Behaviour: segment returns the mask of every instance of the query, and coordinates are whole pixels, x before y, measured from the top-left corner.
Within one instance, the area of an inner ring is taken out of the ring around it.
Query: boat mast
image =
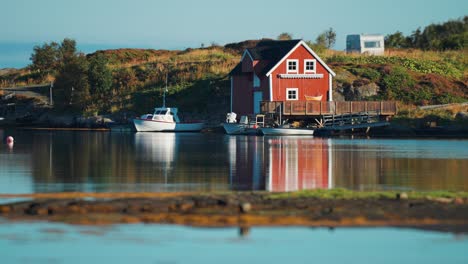
[[[165,88],[163,94],[163,106],[161,107],[165,108],[166,107],[165,104],[165,100],[166,102],[165,98],[167,89],[168,81],[168,72],[166,72]]]

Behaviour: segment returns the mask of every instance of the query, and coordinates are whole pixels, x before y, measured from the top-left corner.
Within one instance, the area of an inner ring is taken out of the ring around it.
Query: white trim
[[[299,100],[299,95],[298,88],[286,88],[286,100],[289,101],[294,101]],[[296,93],[296,98],[294,99],[289,99],[289,91],[295,91]]]
[[[268,180],[267,191],[272,191],[272,180],[273,166],[272,148],[271,139],[268,139],[268,144],[269,148],[268,149],[269,157],[269,161],[268,172],[266,176],[268,177]]]
[[[254,60],[252,56],[248,50],[246,49],[243,54],[240,61],[242,62],[245,56],[248,55],[252,61],[253,63]]]
[[[329,73],[329,92],[328,90],[329,94],[329,101],[333,101],[332,95],[333,97],[332,84],[332,78],[333,78],[331,73]]]
[[[278,74],[278,77],[286,79],[320,79],[324,77],[324,74]]]
[[[304,62],[304,74],[315,74],[316,72],[316,59],[305,59]],[[314,68],[313,66],[313,70],[307,70],[307,62],[313,62]]]
[[[293,48],[269,71],[266,75],[267,76],[271,75],[274,70],[287,58],[291,55],[294,50],[301,45],[305,47],[315,58],[326,70],[334,76],[336,76],[336,75],[321,59],[302,39],[301,41],[299,41],[297,45]]]
[[[230,91],[231,93],[230,96],[231,94],[230,99],[230,112],[233,112],[233,89],[234,81],[232,76],[230,78],[231,84]]]
[[[270,75],[269,78],[269,85],[270,97],[270,101],[273,101],[273,88],[272,79],[272,75]]]
[[[286,72],[289,74],[295,74],[299,73],[299,60],[297,59],[288,59],[286,62]],[[289,63],[291,62],[295,62],[296,66],[296,70],[290,70],[289,67]]]
[[[333,162],[332,141],[331,139],[327,139],[328,157],[328,189],[332,189],[334,185],[333,184],[333,170],[332,165],[333,167]]]

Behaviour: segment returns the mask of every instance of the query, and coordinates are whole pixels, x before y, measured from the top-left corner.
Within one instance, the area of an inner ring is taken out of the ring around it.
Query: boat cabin
[[[159,107],[161,108],[155,108],[153,114],[146,114],[141,116],[140,119],[147,120],[151,120],[165,122],[176,122],[176,123],[180,122],[180,121],[177,114],[178,110],[177,108],[163,107]]]

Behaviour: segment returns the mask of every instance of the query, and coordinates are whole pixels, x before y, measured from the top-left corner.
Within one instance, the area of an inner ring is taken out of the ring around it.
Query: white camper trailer
[[[372,55],[384,55],[384,35],[358,34],[360,35],[347,35],[346,44],[346,51],[349,53],[362,53]]]

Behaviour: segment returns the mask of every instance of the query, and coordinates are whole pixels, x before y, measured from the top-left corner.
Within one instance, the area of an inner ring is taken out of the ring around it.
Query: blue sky
[[[189,47],[199,47],[203,42],[206,46],[213,42],[221,44],[265,37],[275,38],[282,32],[291,32],[295,38],[314,40],[318,34],[331,27],[337,32],[337,43],[334,48],[340,50],[344,49],[345,35],[355,33],[374,33],[389,34],[398,30],[408,34],[419,26],[423,27],[431,23],[438,23],[468,15],[468,1],[460,0],[384,0],[329,0],[325,1],[309,0],[290,0],[286,1],[268,0],[239,0],[233,1],[211,0],[167,0],[163,1],[149,0],[40,0],[0,0],[0,59],[0,68],[11,66],[26,66],[33,45],[53,41],[59,41],[66,37],[76,39],[82,51],[89,52],[103,48],[130,47],[174,49],[183,49]],[[23,57],[14,62],[22,53]],[[13,48],[18,44],[18,49]]]

